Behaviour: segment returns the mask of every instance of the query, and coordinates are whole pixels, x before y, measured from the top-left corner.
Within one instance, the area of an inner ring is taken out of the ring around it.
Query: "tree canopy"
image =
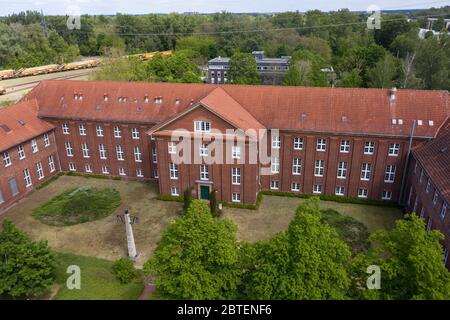
[[[257,71],[257,66],[256,62],[254,58],[251,54],[247,53],[241,53],[239,52],[234,54],[231,58],[229,63],[228,76],[229,82],[236,84],[260,84],[261,80],[259,75]]]

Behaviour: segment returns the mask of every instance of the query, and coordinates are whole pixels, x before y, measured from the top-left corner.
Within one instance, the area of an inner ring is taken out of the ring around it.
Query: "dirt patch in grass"
[[[229,218],[235,222],[238,227],[237,237],[241,240],[252,241],[265,240],[269,239],[278,232],[286,230],[294,216],[296,208],[306,200],[298,198],[271,196],[264,196],[260,206],[258,210],[250,210],[224,207],[222,218]],[[332,201],[320,201],[321,210],[332,209],[338,212],[344,216],[349,216],[362,223],[366,226],[369,234],[379,229],[389,229],[393,227],[396,220],[402,218],[402,213],[400,209],[394,208],[331,202]]]
[[[78,177],[62,176],[44,188],[36,191],[25,198],[12,208],[0,215],[0,221],[6,218],[12,220],[17,226],[28,234],[35,240],[47,240],[52,248],[59,251],[113,260],[127,256],[127,244],[124,224],[116,224],[116,214],[122,214],[125,208],[129,208],[130,214],[139,217],[139,223],[134,225],[134,234],[137,248],[139,255],[137,263],[141,265],[145,262],[154,250],[162,232],[172,220],[176,218],[176,213],[181,204],[174,202],[165,202],[154,199],[158,191],[156,184],[131,181],[110,180]],[[99,220],[68,226],[50,226],[35,219],[32,215],[33,210],[65,190],[84,186],[100,189],[113,188],[119,192],[122,200],[121,205],[110,215]]]

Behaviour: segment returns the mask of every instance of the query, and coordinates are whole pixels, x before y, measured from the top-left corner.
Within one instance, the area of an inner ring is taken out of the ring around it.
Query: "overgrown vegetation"
[[[137,271],[134,266],[132,261],[129,259],[125,258],[121,258],[117,260],[116,260],[112,266],[112,270],[116,277],[119,282],[123,284],[127,284],[131,282],[137,278]]]
[[[113,212],[121,203],[120,195],[118,191],[114,189],[106,189],[98,190],[94,188],[84,187],[67,190],[33,210],[33,216],[44,223],[52,225],[71,225],[100,219],[105,217]]]

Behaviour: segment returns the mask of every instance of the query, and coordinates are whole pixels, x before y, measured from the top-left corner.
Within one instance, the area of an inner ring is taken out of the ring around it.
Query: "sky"
[[[351,10],[364,11],[371,5],[376,5],[383,10],[396,9],[404,9],[438,7],[450,5],[450,0],[445,1],[429,0],[317,0],[0,0],[0,16],[27,10],[43,11],[46,15],[63,14],[69,14],[75,10],[79,10],[81,14],[114,14],[118,12],[134,14],[180,12],[195,12],[208,13],[221,11],[238,12],[275,12],[318,9],[324,11],[328,11],[346,8]]]

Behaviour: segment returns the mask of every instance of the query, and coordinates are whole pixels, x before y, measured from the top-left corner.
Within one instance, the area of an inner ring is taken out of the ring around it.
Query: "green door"
[[[207,186],[200,186],[200,198],[203,200],[209,200],[209,187]]]

